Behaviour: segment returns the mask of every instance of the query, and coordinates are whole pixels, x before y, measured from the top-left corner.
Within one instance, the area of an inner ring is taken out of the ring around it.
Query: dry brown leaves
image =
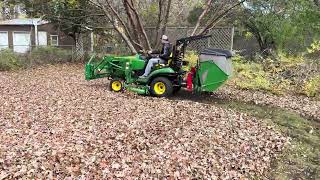
[[[302,96],[292,96],[288,95],[284,96],[278,96],[267,93],[256,91],[244,90],[240,90],[229,86],[223,88],[214,94],[216,96],[222,99],[238,100],[242,102],[251,102],[257,104],[283,108],[292,111],[299,113],[301,116],[308,117],[313,119],[320,120],[320,101],[313,100],[310,98]]]
[[[151,178],[208,178],[217,179],[246,178],[254,176],[263,176],[270,167],[270,162],[282,148],[287,139],[260,121],[241,113],[191,101],[180,101],[138,96],[131,94],[120,94],[109,92],[106,87],[105,80],[87,82],[83,79],[83,66],[47,66],[39,69],[22,71],[15,73],[0,73],[0,179],[25,178],[41,179],[46,178],[85,178],[89,179],[100,178]]]

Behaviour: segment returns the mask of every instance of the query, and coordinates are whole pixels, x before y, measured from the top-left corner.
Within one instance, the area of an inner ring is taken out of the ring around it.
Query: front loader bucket
[[[85,65],[85,78],[86,80],[90,80],[94,79],[94,65],[88,63],[88,64]]]
[[[92,55],[90,58],[90,59],[86,65],[85,66],[85,78],[86,80],[90,80],[95,79],[95,75],[94,71],[95,67],[93,63],[93,62],[95,59],[95,55]]]
[[[216,90],[221,86],[228,80],[231,75],[232,71],[231,52],[223,50],[217,49],[206,49],[201,53],[199,62],[199,66],[197,70],[197,73],[199,80],[200,91],[211,92],[215,91]]]

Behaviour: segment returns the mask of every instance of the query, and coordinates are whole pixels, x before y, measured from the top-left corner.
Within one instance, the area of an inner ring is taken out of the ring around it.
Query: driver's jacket
[[[168,61],[170,58],[172,51],[172,45],[169,43],[164,43],[161,51],[159,57],[160,58],[166,61]]]

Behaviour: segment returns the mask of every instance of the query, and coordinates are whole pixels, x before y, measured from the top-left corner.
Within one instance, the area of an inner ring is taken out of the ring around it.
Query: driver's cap
[[[161,40],[164,42],[168,42],[168,36],[164,35],[163,34]]]
[[[168,37],[166,35],[162,35],[162,38],[160,39],[164,40],[168,40]]]

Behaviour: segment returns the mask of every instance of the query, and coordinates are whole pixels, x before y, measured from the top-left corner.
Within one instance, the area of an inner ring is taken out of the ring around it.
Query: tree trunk
[[[93,2],[92,3],[96,5],[102,10],[105,15],[106,20],[111,22],[113,26],[115,29],[126,43],[131,51],[131,52],[135,54],[136,52],[137,54],[137,51],[133,44],[132,43],[130,39],[121,28],[122,27],[119,27],[116,21],[112,19],[112,17],[109,13],[109,12],[106,8],[105,6],[104,6],[98,1],[99,4],[97,4]]]
[[[162,31],[162,35],[166,33],[168,21],[170,16],[170,12],[172,0],[168,0],[167,9],[166,8],[166,13],[163,26]]]
[[[123,5],[128,19],[128,23],[126,23],[122,20],[120,16],[108,0],[107,0],[103,3],[99,0],[90,0],[91,3],[103,11],[105,18],[107,22],[111,22],[113,26],[115,29],[126,43],[129,47],[132,52],[135,53],[139,50],[150,50],[151,48],[150,43],[138,13],[134,6],[134,1],[132,0],[122,0]]]
[[[158,16],[158,20],[155,31],[156,31],[156,34],[154,38],[154,48],[156,48],[159,43],[160,29],[161,24],[162,20],[161,16],[162,17],[163,4],[163,0],[159,0],[158,6],[159,10]]]
[[[170,13],[171,8],[172,0],[168,0],[166,8],[166,11],[164,19],[162,21],[163,23],[161,28],[159,27],[161,26],[157,27],[157,36],[156,43],[154,48],[159,48],[160,44],[160,38],[159,34],[162,35],[166,34],[168,22],[169,21]],[[161,18],[159,13],[159,19]],[[163,2],[162,6],[164,4]],[[161,9],[165,9],[163,8],[161,8]],[[160,10],[160,6],[159,8]]]
[[[254,36],[258,42],[260,50],[260,51],[263,55],[267,56],[271,55],[269,51],[268,50],[269,48],[273,48],[275,47],[271,47],[272,37],[271,38],[265,37],[261,34],[261,31],[255,23],[256,22],[251,21],[250,23],[244,23],[244,24],[250,31]]]
[[[108,0],[106,1],[109,8],[112,12],[113,14],[118,20],[123,28],[124,28],[125,32],[130,40],[134,45],[136,50],[137,49],[143,49],[142,44],[141,46],[140,42],[133,38],[131,33],[129,32],[128,28],[118,13],[113,7],[109,1],[110,0]],[[135,35],[134,37],[136,37]]]
[[[148,38],[144,28],[142,24],[142,22],[138,13],[134,6],[134,4],[132,0],[123,0],[123,1],[130,9],[127,10],[133,13],[132,19],[134,20],[138,27],[138,32],[143,41],[143,45],[145,50],[151,50],[151,46]]]
[[[123,0],[123,4],[125,8],[125,11],[127,15],[128,20],[128,24],[129,28],[131,31],[129,34],[131,35],[129,36],[132,36],[137,43],[141,44],[141,40],[138,28],[138,24],[137,21],[136,21],[134,16],[135,16],[130,7],[129,8],[129,3],[132,3],[132,0]]]

